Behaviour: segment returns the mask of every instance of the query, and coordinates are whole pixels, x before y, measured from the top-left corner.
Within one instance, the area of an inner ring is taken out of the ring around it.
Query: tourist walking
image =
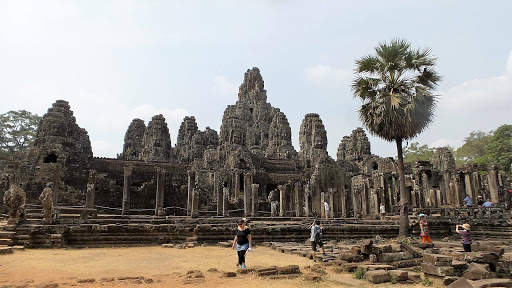
[[[462,244],[465,252],[471,252],[471,248],[472,240],[471,236],[470,225],[467,223],[466,223],[462,225],[456,225],[456,232],[460,234],[461,236]]]
[[[420,226],[420,235],[422,238],[422,243],[431,243],[431,240],[429,232],[428,223],[426,220],[426,218],[425,214],[419,214],[420,220],[419,224]]]
[[[384,203],[381,203],[380,206],[380,220],[383,221],[386,213]]]
[[[321,225],[319,220],[317,218],[310,226],[311,233],[310,234],[310,239],[312,250],[313,263],[314,262],[316,262],[316,252],[317,246],[321,247],[322,251],[322,252],[325,256],[325,251],[323,243],[321,237],[323,229]]]
[[[326,219],[328,219],[329,209],[330,209],[329,204],[325,201],[323,202],[324,206],[325,214]]]
[[[246,226],[244,219],[238,219],[238,226],[236,230],[236,234],[233,243],[232,248],[237,250],[238,258],[238,264],[240,269],[246,269],[245,261],[245,257],[247,250],[252,250],[252,240],[251,233],[250,229]]]

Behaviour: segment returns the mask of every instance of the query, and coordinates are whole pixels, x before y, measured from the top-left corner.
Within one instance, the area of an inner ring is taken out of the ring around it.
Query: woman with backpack
[[[323,228],[321,225],[319,220],[317,219],[311,224],[310,228],[311,230],[310,239],[312,250],[313,262],[316,262],[316,253],[317,245],[322,248],[322,252],[325,256],[325,251],[323,243],[321,239],[321,236]]]

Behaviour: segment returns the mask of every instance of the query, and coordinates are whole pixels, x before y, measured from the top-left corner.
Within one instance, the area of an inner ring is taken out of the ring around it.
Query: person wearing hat
[[[244,219],[238,219],[238,225],[232,247],[234,249],[236,248],[238,256],[238,264],[240,269],[246,269],[245,260],[245,255],[248,250],[252,250],[252,240],[251,233],[250,229],[246,226]]]
[[[422,243],[431,243],[431,239],[429,234],[428,223],[425,218],[426,218],[425,214],[419,214],[420,220],[419,224],[420,226],[420,235],[422,238]]]
[[[462,225],[456,225],[456,232],[460,234],[461,236],[462,244],[465,252],[471,252],[471,248],[472,240],[471,236],[470,225],[467,223],[466,223]],[[463,229],[458,229],[461,228]]]

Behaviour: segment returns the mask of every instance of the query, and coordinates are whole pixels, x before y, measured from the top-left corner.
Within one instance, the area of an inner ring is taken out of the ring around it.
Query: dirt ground
[[[221,278],[222,271],[236,271],[236,252],[230,249],[213,246],[199,247],[187,249],[163,248],[153,247],[74,249],[38,249],[18,251],[12,254],[0,255],[0,288],[15,287],[38,287],[42,288],[59,287],[192,287],[336,287],[375,287],[365,281],[353,279],[351,274],[336,274],[327,269],[328,275],[320,282],[305,281],[302,276],[290,279],[270,279],[253,275],[239,275],[233,278]],[[312,265],[312,261],[295,255],[283,254],[266,247],[257,247],[247,258],[247,268],[254,267],[285,266],[293,264],[299,265],[304,273],[308,271],[304,267]],[[188,270],[201,270],[205,276],[204,280],[185,279]],[[403,285],[399,284],[392,287],[423,287],[418,285]],[[206,272],[210,268],[215,268],[220,272]],[[391,283],[377,285],[377,287],[388,287]]]

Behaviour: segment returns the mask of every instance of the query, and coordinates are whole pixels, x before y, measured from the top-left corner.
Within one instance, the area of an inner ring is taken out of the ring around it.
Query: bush
[[[426,276],[425,275],[422,279],[421,284],[424,286],[431,286],[433,285],[433,281]]]
[[[393,284],[397,284],[396,276],[394,275],[392,275],[391,280],[392,285]]]
[[[366,269],[358,267],[355,271],[353,275],[354,278],[357,279],[363,279],[366,272]]]

